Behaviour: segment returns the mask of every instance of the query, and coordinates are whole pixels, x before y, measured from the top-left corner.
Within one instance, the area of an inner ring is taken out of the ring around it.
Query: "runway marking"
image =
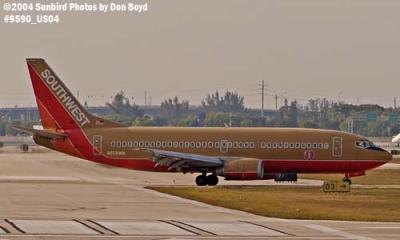
[[[25,234],[26,232],[20,228],[14,223],[11,221],[7,219],[4,219],[4,221],[11,225],[11,226],[19,232]]]
[[[305,226],[312,229],[318,230],[325,233],[332,234],[338,236],[344,237],[345,239],[358,240],[373,240],[373,238],[366,237],[353,234],[343,231],[335,229],[325,226],[314,224],[306,224]]]
[[[79,220],[75,219],[69,220],[28,220],[4,220],[3,225],[9,224],[19,231],[3,233],[1,229],[5,227],[0,226],[0,239],[13,236],[20,237],[42,237],[47,238],[51,236],[59,238],[63,236],[68,237],[81,237],[93,239],[113,238],[130,239],[149,239],[163,236],[164,239],[195,239],[200,238],[209,239],[228,239],[233,238],[248,239],[263,239],[276,237],[282,239],[291,239],[336,240],[340,239],[363,240],[372,240],[373,238],[353,234],[339,229],[347,228],[356,230],[367,229],[400,229],[400,226],[365,226],[349,225],[345,222],[329,221],[328,222],[344,223],[334,227],[310,223],[310,221],[292,221],[309,230],[300,230],[294,234],[289,234],[282,231],[268,227],[269,222],[255,223],[243,220],[223,220],[219,221],[207,220],[189,221],[183,220],[156,220],[114,219],[97,221],[108,223],[108,228],[93,220]],[[317,231],[319,233],[308,236],[311,230]],[[277,228],[291,229],[288,225],[282,226]],[[112,233],[111,227],[120,233]],[[388,239],[391,237],[386,237],[380,236],[379,239]],[[109,229],[106,231],[99,231],[99,229]],[[397,236],[395,232],[389,236]]]
[[[191,230],[183,227],[178,224],[177,224],[172,221],[170,222],[171,221],[162,220],[158,220],[158,221],[169,224],[175,227],[182,229],[182,230],[190,232],[196,235],[201,235],[201,234]]]
[[[73,219],[73,221],[74,221],[85,226],[86,227],[91,229],[97,232],[98,232],[98,233],[103,235],[105,233],[101,231],[81,221],[76,219]]]
[[[121,235],[117,236],[113,235],[90,235],[72,234],[74,235],[68,234],[27,234],[23,235],[17,234],[8,234],[10,235],[5,235],[0,238],[2,240],[12,240],[4,237],[12,237],[16,239],[51,239],[73,239],[77,238],[82,239],[80,238],[87,239],[126,239],[130,240],[135,239],[141,240],[146,239],[151,240],[155,239],[174,240],[183,240],[206,239],[215,239],[228,240],[232,239],[232,236],[214,236],[210,237],[192,236],[190,238],[178,236],[177,237],[173,236],[164,236],[156,235],[152,236],[134,235]],[[325,237],[300,237],[299,238],[295,237],[285,238],[277,237],[277,239],[288,240],[286,239],[317,240],[338,240],[338,237]],[[260,240],[264,240],[267,238],[264,236],[240,236],[240,238],[233,238],[236,239],[245,239]],[[270,237],[266,239],[271,239]]]
[[[195,236],[198,235],[193,233],[177,227],[171,224],[166,223],[155,220],[121,220],[119,221],[97,220],[95,221],[123,235],[140,235],[144,236],[161,235],[168,235],[173,236],[180,235]]]
[[[285,232],[280,230],[269,227],[261,224],[255,223],[248,221],[240,220],[238,221],[251,224],[261,227],[266,228],[273,231],[279,232],[286,235],[291,236],[295,236],[295,235],[288,233]]]
[[[87,219],[87,221],[92,223],[100,227],[101,228],[106,230],[117,235],[121,235],[119,233],[105,226],[104,226],[97,222],[93,220],[89,219]]]
[[[0,234],[6,234],[10,233],[10,231],[4,227],[0,225]]]
[[[183,222],[174,220],[171,220],[171,222],[175,222],[186,226],[189,227],[193,228],[199,231],[206,233],[206,235],[209,235],[216,236],[218,235],[212,232],[208,231],[207,231],[203,229],[199,228],[195,226],[193,226]]]
[[[98,231],[94,231],[94,230],[83,225],[75,221],[71,220],[12,220],[13,223],[18,227],[25,233],[34,234],[78,234],[95,235],[99,235]]]
[[[287,236],[286,234],[263,227],[243,222],[237,221],[184,221],[193,226],[210,231],[220,236],[247,236],[251,237],[256,236],[281,237]]]

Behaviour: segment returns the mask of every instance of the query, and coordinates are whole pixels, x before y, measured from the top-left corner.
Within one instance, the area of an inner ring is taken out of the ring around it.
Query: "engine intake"
[[[264,178],[264,165],[262,160],[250,158],[241,158],[243,159],[233,160],[227,161],[222,168],[216,170],[219,176],[223,176],[227,180],[260,180]]]

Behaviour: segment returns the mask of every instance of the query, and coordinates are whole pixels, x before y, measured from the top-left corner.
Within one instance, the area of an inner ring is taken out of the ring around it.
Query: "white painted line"
[[[334,235],[342,237],[346,239],[357,240],[373,240],[373,238],[366,237],[353,234],[343,231],[335,229],[325,226],[314,224],[306,224],[305,226],[312,229],[320,231],[325,233]]]

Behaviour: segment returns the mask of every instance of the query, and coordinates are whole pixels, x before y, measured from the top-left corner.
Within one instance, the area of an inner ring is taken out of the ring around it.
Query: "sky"
[[[400,98],[400,1],[366,0],[343,1],[317,0],[244,0],[196,1],[192,0],[124,1],[114,1],[124,3],[131,2],[148,4],[148,12],[139,13],[60,13],[60,23],[29,25],[0,23],[0,107],[35,106],[34,97],[27,70],[25,59],[31,57],[44,58],[72,92],[79,93],[79,99],[91,105],[103,105],[116,93],[122,90],[139,105],[144,104],[146,90],[152,104],[158,104],[164,99],[175,96],[188,100],[195,106],[209,93],[215,91],[236,91],[245,97],[245,104],[249,107],[261,107],[260,81],[265,80],[267,90],[265,99],[267,108],[275,108],[274,96],[278,95],[278,105],[282,104],[284,97],[291,101],[297,99],[301,104],[312,98],[326,98],[336,101],[340,100],[356,104],[373,103],[392,107],[394,97]],[[8,13],[1,9],[1,17]]]

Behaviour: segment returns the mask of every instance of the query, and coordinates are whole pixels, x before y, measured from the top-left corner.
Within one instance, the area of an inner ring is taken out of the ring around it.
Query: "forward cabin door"
[[[335,158],[341,158],[343,155],[343,141],[342,137],[333,137],[333,141],[332,156]]]
[[[332,156],[334,160],[338,160],[337,164],[336,162],[335,164],[335,168],[343,172],[349,172],[351,167],[351,163],[349,160],[351,159],[343,159],[344,154],[343,151],[344,150],[343,145],[343,138],[341,137],[333,137],[332,144]]]

